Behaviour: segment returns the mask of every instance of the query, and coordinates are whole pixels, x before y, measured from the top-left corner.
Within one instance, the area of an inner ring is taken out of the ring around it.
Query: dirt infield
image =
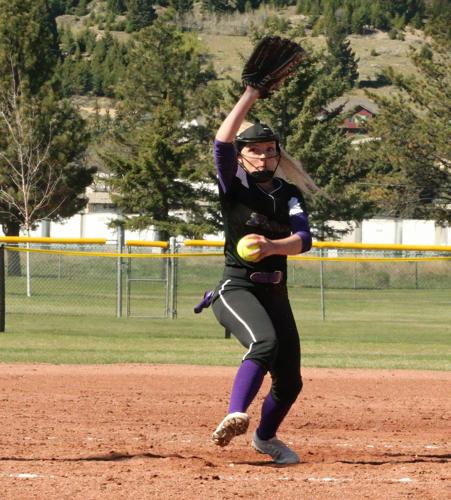
[[[395,499],[399,498],[442,499],[451,497],[450,450],[451,372],[426,372],[304,369],[304,393],[279,432],[301,456],[302,464],[286,467],[276,466],[249,446],[251,433],[237,438],[226,449],[218,449],[210,440],[210,434],[224,415],[235,369],[217,367],[133,365],[86,366],[21,365],[0,366],[0,497],[10,499],[189,499],[269,498],[274,499]],[[250,409],[252,430],[258,419],[260,398]]]

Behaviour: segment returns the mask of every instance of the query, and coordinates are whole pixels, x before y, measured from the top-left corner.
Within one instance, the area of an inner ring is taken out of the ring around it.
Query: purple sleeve
[[[215,166],[217,170],[218,180],[221,188],[224,193],[228,191],[236,174],[238,164],[236,151],[233,143],[227,143],[216,140],[214,142],[214,156]]]
[[[302,241],[302,249],[301,253],[307,252],[311,249],[312,243],[312,238],[307,214],[301,205],[301,202],[298,197],[292,197],[289,201],[289,213],[291,229],[293,234],[298,234]]]
[[[300,216],[295,216],[291,217],[291,224],[294,230],[293,233],[299,235],[302,241],[302,249],[301,253],[307,252],[311,249],[312,243],[312,238],[308,222],[308,218],[305,213]]]

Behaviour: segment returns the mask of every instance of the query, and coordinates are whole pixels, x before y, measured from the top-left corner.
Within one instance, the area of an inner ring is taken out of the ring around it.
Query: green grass
[[[320,321],[319,290],[292,287],[291,292],[293,308],[301,334],[304,366],[328,367],[395,368],[437,370],[451,370],[451,314],[449,290],[326,290],[326,321]],[[51,314],[43,312],[30,314],[18,311],[7,315],[7,332],[0,335],[0,362],[76,363],[170,363],[212,365],[236,365],[244,351],[234,339],[226,340],[222,329],[216,322],[210,309],[197,316],[192,313],[192,308],[199,298],[198,287],[191,286],[179,299],[179,318],[175,320],[138,318],[118,319],[112,314],[86,314],[82,309],[78,315],[65,313],[66,308],[72,311],[74,296],[71,307],[60,303]]]
[[[210,309],[197,316],[192,310],[205,290],[215,285],[222,274],[222,256],[205,259],[187,258],[178,261],[178,303],[176,320],[162,319],[165,311],[165,286],[160,281],[134,282],[132,288],[130,318],[116,318],[116,259],[42,256],[32,255],[32,297],[26,297],[25,277],[7,277],[6,317],[6,333],[0,334],[0,362],[81,363],[182,363],[206,365],[237,365],[244,351],[234,339],[226,340]],[[451,370],[451,268],[448,262],[422,263],[415,271],[409,263],[338,264],[327,262],[324,267],[326,287],[324,296],[326,321],[321,320],[318,262],[292,262],[289,269],[290,297],[302,340],[303,366],[334,367],[392,368]],[[132,276],[160,279],[164,273],[166,260],[138,259],[132,262]]]

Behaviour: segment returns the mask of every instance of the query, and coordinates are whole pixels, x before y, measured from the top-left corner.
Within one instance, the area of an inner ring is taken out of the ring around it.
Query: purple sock
[[[234,380],[229,407],[229,413],[238,412],[245,412],[255,397],[262,384],[266,371],[260,366],[252,360],[244,360],[240,366]]]
[[[276,402],[270,392],[263,402],[261,414],[261,418],[259,426],[256,431],[259,438],[263,440],[268,440],[275,436],[278,429],[288,412],[292,404],[283,404]]]

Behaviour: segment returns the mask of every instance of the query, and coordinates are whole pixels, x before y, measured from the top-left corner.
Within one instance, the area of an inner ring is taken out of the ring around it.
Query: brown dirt
[[[235,369],[220,367],[133,365],[93,366],[3,365],[0,374],[0,484],[1,498],[14,499],[129,499],[228,499],[233,498],[312,499],[396,499],[400,498],[445,499],[451,496],[450,454],[451,372],[428,372],[304,369],[305,388],[302,395],[279,432],[302,457],[302,464],[286,467],[276,466],[249,446],[251,433],[237,438],[227,448],[219,449],[210,440],[210,435],[226,411],[229,391]],[[260,397],[250,408],[252,429],[258,420]]]

